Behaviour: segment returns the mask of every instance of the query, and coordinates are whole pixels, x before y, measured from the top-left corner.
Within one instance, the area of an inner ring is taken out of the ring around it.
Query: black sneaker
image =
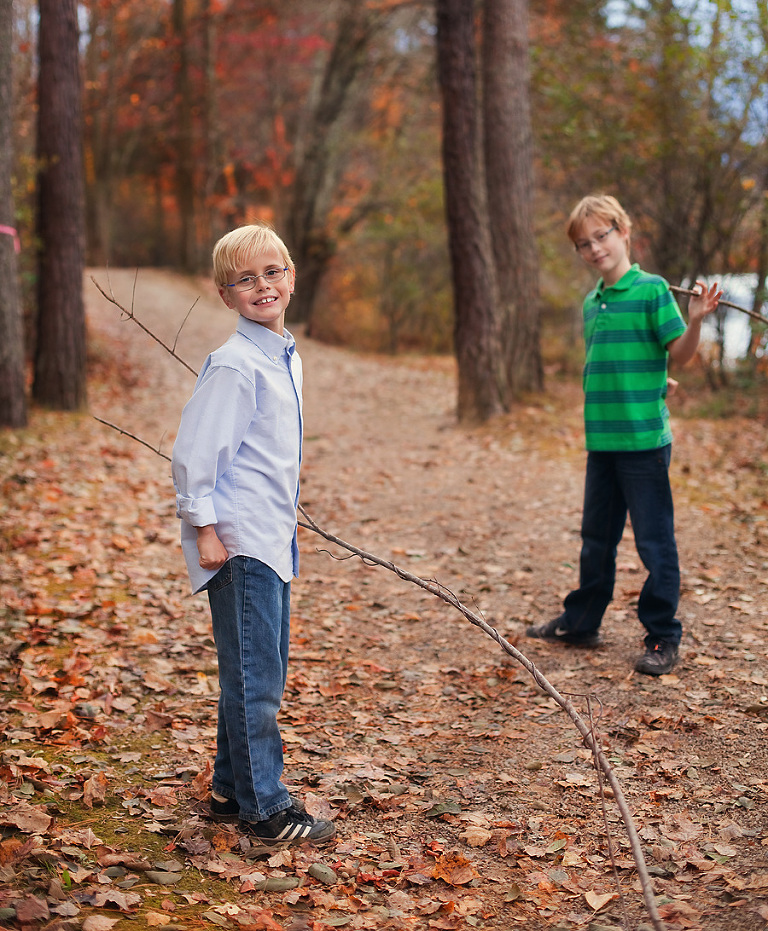
[[[209,803],[210,816],[213,821],[220,822],[234,822],[238,820],[239,816],[239,805],[236,800],[227,798],[222,801],[211,795]]]
[[[636,661],[635,670],[640,673],[653,676],[659,676],[669,673],[675,665],[678,659],[678,646],[666,641],[658,641],[646,646],[645,653]]]
[[[235,799],[225,799],[222,801],[216,798],[212,795],[210,798],[209,809],[211,820],[218,822],[228,822],[233,823],[239,820],[239,805]],[[300,811],[305,811],[305,806],[302,800],[291,795],[289,796],[293,807]]]
[[[561,617],[558,617],[544,624],[528,627],[526,631],[527,637],[545,640],[545,641],[562,643],[573,646],[590,647],[597,647],[601,642],[600,632],[596,630],[583,632],[571,631],[562,625]]]
[[[239,821],[239,830],[250,838],[266,846],[279,846],[301,844],[309,841],[317,845],[326,844],[335,837],[336,832],[334,822],[325,820],[316,820],[305,811],[292,807],[275,814],[267,820],[256,822]]]

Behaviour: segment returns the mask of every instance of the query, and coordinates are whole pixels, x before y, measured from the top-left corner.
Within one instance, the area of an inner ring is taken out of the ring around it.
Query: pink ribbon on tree
[[[17,230],[12,227],[4,225],[0,225],[0,234],[4,234],[12,236],[14,239],[15,250],[17,254],[20,253],[20,242]]]

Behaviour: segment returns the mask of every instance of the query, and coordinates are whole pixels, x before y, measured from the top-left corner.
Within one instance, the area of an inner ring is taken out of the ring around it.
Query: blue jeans
[[[209,583],[208,592],[214,637],[218,655],[220,694],[218,709],[217,749],[212,782],[215,792],[238,802],[242,821],[262,821],[291,805],[288,791],[281,781],[284,748],[276,719],[286,682],[289,647],[290,608],[290,582],[284,583],[273,570],[255,558],[238,556],[229,560]]]
[[[561,625],[574,632],[589,632],[597,630],[614,592],[617,548],[622,537],[628,512],[631,519],[637,551],[648,573],[638,601],[638,616],[646,631],[645,644],[652,645],[660,639],[678,645],[682,635],[682,627],[675,615],[679,603],[680,577],[678,556],[674,533],[674,511],[668,472],[671,456],[671,445],[654,450],[631,452],[588,452],[581,535],[580,586],[565,598]]]

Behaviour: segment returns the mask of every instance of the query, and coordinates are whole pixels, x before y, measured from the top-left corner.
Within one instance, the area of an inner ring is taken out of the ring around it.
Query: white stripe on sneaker
[[[285,840],[290,842],[299,837],[308,836],[311,830],[312,825],[293,823],[295,824],[288,824],[277,837],[278,840]]]

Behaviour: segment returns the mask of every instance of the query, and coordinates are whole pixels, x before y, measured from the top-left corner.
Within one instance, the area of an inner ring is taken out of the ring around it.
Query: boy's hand
[[[213,525],[197,528],[197,546],[199,554],[199,564],[201,568],[208,570],[218,570],[228,560],[228,552],[218,537]]]
[[[696,293],[690,298],[688,306],[688,315],[689,321],[699,321],[716,309],[723,293],[716,282],[707,290],[706,284],[701,281],[696,281],[695,288]]]
[[[695,355],[699,342],[703,318],[715,310],[723,293],[716,282],[708,290],[704,282],[697,280],[694,293],[691,297],[688,306],[688,324],[684,333],[667,344],[667,349],[671,360],[680,365],[686,365]]]

